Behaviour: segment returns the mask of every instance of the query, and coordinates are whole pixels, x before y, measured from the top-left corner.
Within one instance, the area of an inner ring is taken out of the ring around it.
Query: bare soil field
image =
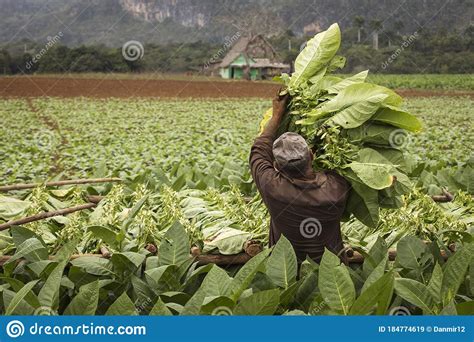
[[[6,77],[0,78],[0,97],[83,97],[106,98],[112,97],[123,98],[141,97],[174,98],[243,98],[247,97],[262,98],[268,98],[274,95],[279,85],[267,82],[233,81],[229,82],[215,81],[155,80],[147,79],[101,79],[46,77],[26,77]],[[402,96],[409,97],[456,96],[467,96],[474,97],[474,91],[445,91],[423,90],[400,89],[396,91]]]

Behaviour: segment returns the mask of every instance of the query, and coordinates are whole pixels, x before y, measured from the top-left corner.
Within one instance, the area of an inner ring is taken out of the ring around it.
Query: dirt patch
[[[27,103],[30,109],[48,129],[52,131],[57,133],[60,137],[60,143],[53,152],[51,156],[52,161],[52,165],[49,171],[51,175],[57,174],[63,170],[61,163],[61,150],[64,146],[68,144],[68,140],[66,138],[61,132],[61,130],[57,120],[51,117],[46,115],[35,106],[30,96],[27,99]]]
[[[278,85],[268,83],[242,82],[191,81],[159,80],[134,80],[86,79],[34,78],[19,77],[0,79],[0,97],[40,97],[44,96],[61,97],[87,97],[104,98],[113,97],[124,98],[141,97],[192,98],[225,98],[256,97],[265,98],[272,97],[278,88]]]
[[[208,81],[160,80],[96,79],[40,77],[8,77],[0,79],[0,97],[82,97],[105,98],[113,97],[122,98],[145,97],[172,98],[244,98],[248,97],[261,98],[272,98],[280,85],[266,82],[234,81]],[[413,90],[402,89],[398,91],[402,96],[409,97],[454,96],[469,96],[474,97],[474,92],[465,91],[461,92],[451,91]]]

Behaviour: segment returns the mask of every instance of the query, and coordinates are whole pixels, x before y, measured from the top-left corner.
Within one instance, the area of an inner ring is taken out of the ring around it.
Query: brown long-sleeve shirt
[[[345,206],[349,190],[349,185],[345,179],[333,172],[320,172],[314,173],[314,178],[308,179],[293,179],[275,169],[273,163],[273,155],[272,150],[273,138],[263,135],[256,139],[252,147],[250,157],[250,163],[252,175],[258,189],[271,215],[269,245],[274,245],[282,234],[290,241],[294,248],[299,262],[304,260],[308,256],[317,262],[321,259],[325,247],[337,255],[343,248],[340,226],[340,222]]]

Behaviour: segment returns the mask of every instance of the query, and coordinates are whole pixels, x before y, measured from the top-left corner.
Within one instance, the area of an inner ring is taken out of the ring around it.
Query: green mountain
[[[61,43],[72,46],[83,44],[104,44],[110,46],[119,46],[130,40],[136,40],[145,43],[188,42],[201,40],[212,42],[218,42],[236,33],[258,32],[273,36],[289,29],[296,34],[311,33],[327,27],[330,23],[337,22],[343,27],[353,26],[355,17],[362,16],[365,22],[363,26],[367,32],[371,31],[377,21],[387,31],[410,33],[428,28],[463,32],[471,23],[474,9],[473,0],[408,0],[404,1],[382,0],[253,0],[47,0],[0,0],[0,44],[4,45],[26,39],[42,43],[62,32]]]

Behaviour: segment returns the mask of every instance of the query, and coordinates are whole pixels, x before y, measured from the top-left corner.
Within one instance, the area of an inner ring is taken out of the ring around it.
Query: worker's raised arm
[[[289,100],[289,95],[280,96],[278,91],[277,96],[273,101],[273,115],[261,135],[257,137],[251,149],[250,156],[250,164],[252,176],[259,190],[261,190],[262,186],[265,182],[265,178],[269,177],[273,177],[276,171],[273,165],[273,155],[272,151],[273,143],[276,138],[277,131],[282,119],[286,113]]]
[[[277,131],[282,119],[286,113],[288,104],[290,98],[288,94],[281,96],[279,90],[276,96],[273,100],[272,116],[261,135],[261,136],[265,136],[270,138],[273,142],[276,138]]]

